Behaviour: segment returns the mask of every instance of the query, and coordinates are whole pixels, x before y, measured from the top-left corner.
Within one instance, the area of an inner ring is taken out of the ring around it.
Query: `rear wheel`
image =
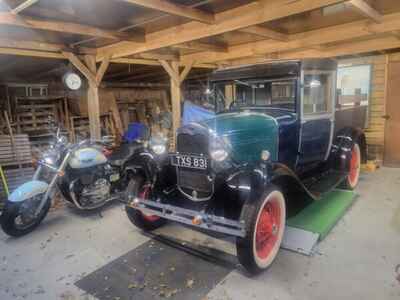
[[[349,170],[349,173],[345,179],[343,184],[345,189],[354,190],[357,185],[359,180],[361,167],[361,153],[360,148],[358,143],[355,143],[352,150],[351,154]]]
[[[136,226],[144,230],[149,231],[156,229],[160,227],[166,223],[166,220],[160,217],[152,215],[148,215],[136,209],[129,206],[129,200],[137,197],[145,199],[148,199],[151,193],[151,187],[145,184],[142,177],[137,176],[131,179],[128,185],[126,192],[126,196],[128,204],[125,209],[128,217],[131,222]]]
[[[11,236],[17,237],[25,235],[33,231],[40,224],[47,214],[49,210],[52,202],[48,199],[39,214],[35,215],[36,210],[42,199],[43,194],[41,194],[26,200],[22,202],[17,203],[7,202],[4,209],[1,219],[1,226],[4,232]]]
[[[279,250],[282,240],[285,228],[286,211],[285,200],[281,191],[275,186],[270,186],[266,190],[261,198],[254,201],[251,200],[242,207],[241,219],[246,223],[246,236],[243,238],[238,238],[236,243],[238,259],[245,269],[252,274],[257,274],[267,269],[273,262]]]

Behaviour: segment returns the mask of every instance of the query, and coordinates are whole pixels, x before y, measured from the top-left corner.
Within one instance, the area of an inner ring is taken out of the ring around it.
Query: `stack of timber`
[[[30,96],[28,97],[16,97],[14,101],[14,121],[13,125],[18,133],[24,133],[28,134],[33,144],[39,146],[48,144],[52,138],[54,129],[50,124],[61,124],[64,128],[68,129],[69,125],[68,120],[69,111],[68,113],[67,99],[63,96]]]
[[[89,138],[89,118],[80,116],[72,116],[70,119],[71,131],[70,129],[71,142],[76,143]],[[108,113],[100,116],[101,129],[102,136],[108,135],[109,136],[116,136],[115,126],[112,114]]]
[[[2,167],[8,187],[9,192],[11,192],[20,185],[26,182],[32,178],[34,171],[32,164],[32,159],[31,146],[28,135],[24,134],[18,134],[13,136],[5,135],[0,135],[0,166]],[[6,198],[6,189],[3,181],[1,181],[0,190],[0,202]]]

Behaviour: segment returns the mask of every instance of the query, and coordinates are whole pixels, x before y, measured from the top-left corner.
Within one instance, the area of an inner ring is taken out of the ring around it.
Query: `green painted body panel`
[[[262,150],[268,150],[271,154],[271,160],[276,161],[278,158],[278,134],[279,130],[277,121],[272,117],[264,114],[248,112],[244,112],[240,113],[229,113],[218,115],[214,118],[201,123],[216,132],[217,136],[228,139],[232,147],[232,154],[235,161],[242,163],[256,161],[260,159]]]

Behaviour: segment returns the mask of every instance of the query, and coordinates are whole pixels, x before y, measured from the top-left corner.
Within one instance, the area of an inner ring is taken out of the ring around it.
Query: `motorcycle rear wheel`
[[[129,219],[134,225],[143,230],[147,231],[151,231],[156,229],[162,226],[166,223],[166,220],[160,217],[156,216],[148,216],[144,214],[140,211],[127,205],[125,208],[127,215]],[[144,191],[145,187],[144,186],[144,182],[143,178],[139,176],[134,176],[130,181],[127,188],[126,193],[127,203],[130,196],[137,197],[137,195],[144,198],[148,195],[148,191]]]
[[[25,226],[18,224],[18,220],[22,220],[21,208],[24,202],[16,203],[6,202],[1,219],[1,226],[4,232],[10,236],[19,237],[27,234],[31,232],[37,228],[46,216],[51,206],[51,201],[47,199],[46,203],[37,217],[27,224]]]

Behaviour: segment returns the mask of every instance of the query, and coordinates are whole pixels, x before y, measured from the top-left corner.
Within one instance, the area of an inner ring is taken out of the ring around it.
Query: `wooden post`
[[[175,149],[176,143],[176,132],[180,125],[181,115],[181,84],[185,79],[189,73],[191,69],[195,62],[193,61],[185,66],[184,70],[180,74],[179,67],[179,61],[173,61],[169,63],[163,60],[160,60],[161,65],[164,67],[165,71],[169,74],[170,78],[171,97],[172,111],[172,123],[173,137],[171,145],[172,145],[172,149]]]
[[[172,145],[173,149],[175,149],[176,143],[176,132],[180,125],[181,113],[181,92],[180,83],[179,85],[176,79],[176,78],[171,77],[170,81],[171,91],[172,116],[172,124],[173,134]],[[172,61],[171,66],[173,70],[176,74],[179,74],[179,66],[178,62]]]
[[[99,140],[101,137],[100,110],[99,97],[99,92],[98,88],[97,83],[90,80],[88,80],[89,87],[87,92],[88,112],[90,133],[91,139]],[[92,74],[96,74],[97,72],[96,64],[96,60],[95,56],[87,55],[84,58],[87,66],[89,70],[90,70]]]

